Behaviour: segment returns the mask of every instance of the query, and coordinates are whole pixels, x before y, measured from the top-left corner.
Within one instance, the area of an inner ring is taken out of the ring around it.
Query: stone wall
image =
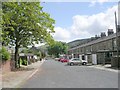
[[[118,67],[118,62],[117,57],[112,57],[111,63],[111,67]],[[120,56],[119,58],[119,68],[120,66]]]

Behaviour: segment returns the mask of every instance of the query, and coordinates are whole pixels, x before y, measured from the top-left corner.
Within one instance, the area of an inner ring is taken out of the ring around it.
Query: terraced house
[[[112,65],[110,66],[118,66],[118,58],[120,63],[120,28],[118,28],[118,32],[117,34],[113,32],[113,29],[108,29],[108,33],[107,31],[108,35],[106,37],[106,34],[104,32],[100,34],[102,35],[99,37],[95,36],[97,37],[93,40],[89,41],[86,43],[82,44],[78,46],[73,47],[68,49],[68,55],[72,57],[77,57],[81,59],[89,61],[87,62],[89,63],[96,64],[100,64],[104,65],[109,63],[110,64]]]

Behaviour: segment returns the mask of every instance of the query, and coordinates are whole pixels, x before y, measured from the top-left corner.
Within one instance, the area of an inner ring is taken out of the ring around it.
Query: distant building
[[[37,61],[37,56],[33,54],[29,53],[28,54],[22,53],[19,54],[19,59],[24,60],[22,61],[26,60],[27,61],[26,65],[30,64],[36,61]]]

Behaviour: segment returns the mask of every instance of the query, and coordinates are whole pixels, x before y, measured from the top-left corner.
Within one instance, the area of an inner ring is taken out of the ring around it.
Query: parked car
[[[87,64],[87,61],[86,60],[82,60],[78,58],[73,58],[69,60],[67,64],[71,66],[76,65],[82,65],[80,64],[85,65]]]
[[[60,58],[55,58],[55,61],[58,61],[59,59]]]
[[[60,60],[64,58],[59,58],[58,61],[62,61]]]
[[[59,61],[64,62],[68,62],[69,60],[70,59],[66,59],[64,58]]]

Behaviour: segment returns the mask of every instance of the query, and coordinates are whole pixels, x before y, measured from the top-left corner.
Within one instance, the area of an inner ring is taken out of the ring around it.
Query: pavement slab
[[[16,71],[12,71],[6,74],[3,74],[2,77],[2,88],[17,88],[18,85],[19,87],[19,83],[20,84],[29,78],[30,78],[30,76],[34,74],[41,65],[43,62],[44,61],[37,61],[39,62],[32,63],[32,64],[25,67],[20,70]]]

